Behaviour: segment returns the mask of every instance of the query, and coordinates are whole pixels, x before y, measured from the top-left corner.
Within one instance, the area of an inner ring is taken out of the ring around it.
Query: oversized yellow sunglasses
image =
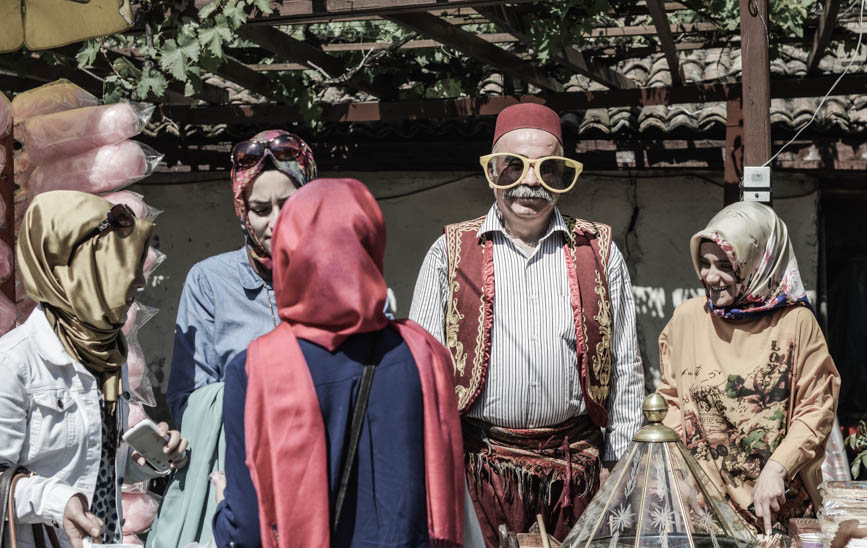
[[[518,154],[508,153],[494,153],[480,157],[480,162],[489,183],[497,189],[506,190],[521,184],[527,176],[532,166],[537,180],[548,190],[558,194],[567,192],[573,188],[583,169],[583,164],[575,160],[558,156],[552,156],[530,159]]]

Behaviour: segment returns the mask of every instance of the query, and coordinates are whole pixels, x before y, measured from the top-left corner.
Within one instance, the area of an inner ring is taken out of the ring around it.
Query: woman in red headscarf
[[[402,547],[406,546],[461,547],[464,488],[462,441],[449,357],[443,346],[410,320],[389,321],[383,313],[387,289],[382,275],[385,238],[383,217],[371,193],[359,181],[321,179],[295,193],[281,213],[273,238],[274,279],[280,326],[258,339],[228,365],[225,380],[226,477],[225,498],[217,507],[213,533],[218,546],[252,546],[313,548],[355,546]],[[358,411],[360,428],[356,452],[350,451],[349,437],[366,365],[374,372],[365,410]],[[351,461],[339,522],[335,527],[336,497],[345,460]]]

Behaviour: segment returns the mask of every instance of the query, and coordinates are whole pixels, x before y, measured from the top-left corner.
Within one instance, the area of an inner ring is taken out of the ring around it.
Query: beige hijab
[[[151,221],[137,218],[132,229],[111,228],[97,236],[82,240],[105,219],[113,204],[97,196],[77,191],[54,191],[38,195],[25,213],[18,236],[17,255],[26,292],[33,299],[42,304],[47,319],[67,352],[100,379],[105,401],[116,401],[121,388],[121,368],[127,359],[127,344],[121,332],[128,309],[126,298],[144,259],[153,228]]]
[[[735,301],[730,307],[715,310],[708,299],[708,307],[714,315],[730,319],[738,319],[761,314],[770,310],[786,306],[800,305],[811,307],[802,281],[794,251],[786,225],[770,207],[756,202],[737,202],[724,208],[712,218],[704,229],[692,236],[690,243],[692,260],[696,274],[700,279],[700,241],[707,239],[717,244],[726,254],[738,279]]]

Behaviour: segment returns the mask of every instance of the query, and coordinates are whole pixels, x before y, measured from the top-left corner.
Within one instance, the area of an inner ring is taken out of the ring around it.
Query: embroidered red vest
[[[448,266],[449,297],[444,329],[447,347],[452,357],[459,410],[463,414],[473,405],[485,384],[490,358],[495,283],[494,278],[493,242],[485,235],[477,236],[486,217],[481,218],[445,226]],[[564,250],[576,335],[577,366],[583,395],[589,415],[596,425],[603,427],[608,423],[607,404],[611,373],[611,319],[607,277],[607,268],[611,239],[611,228],[606,225],[564,216],[572,238],[566,238]]]

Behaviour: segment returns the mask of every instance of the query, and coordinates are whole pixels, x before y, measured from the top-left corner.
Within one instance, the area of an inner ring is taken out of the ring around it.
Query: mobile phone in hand
[[[170,463],[167,456],[163,450],[166,444],[169,440],[168,436],[161,435],[157,426],[151,419],[145,419],[124,433],[123,440],[128,443],[131,447],[145,458],[148,464],[158,472],[165,472],[170,470]]]

